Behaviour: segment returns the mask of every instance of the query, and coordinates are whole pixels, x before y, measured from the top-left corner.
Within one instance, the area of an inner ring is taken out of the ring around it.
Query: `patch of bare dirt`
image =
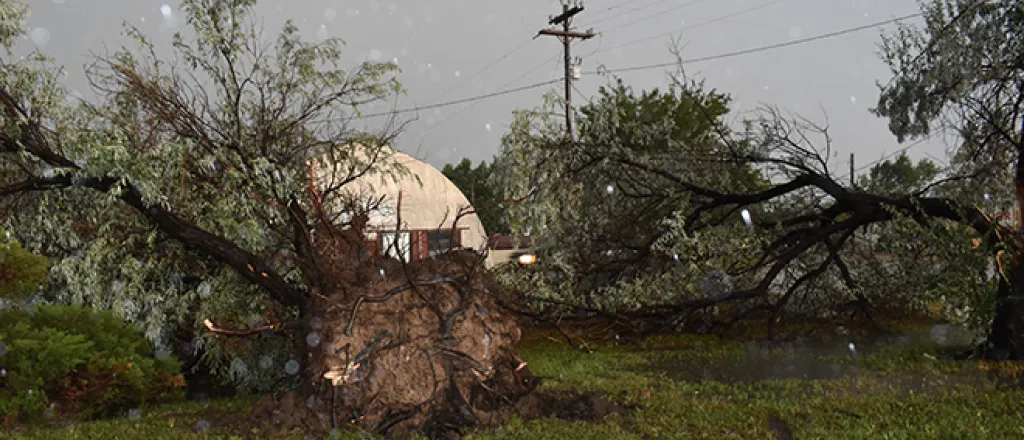
[[[586,421],[599,420],[612,415],[625,413],[637,407],[620,404],[599,393],[545,392],[533,392],[521,397],[510,406],[502,406],[500,421],[504,422],[514,413],[527,420],[546,418],[556,418],[569,421]],[[321,415],[307,407],[299,393],[291,392],[266,398],[257,404],[246,419],[233,419],[216,425],[234,428],[237,432],[256,432],[280,435],[300,430],[323,436],[327,434],[320,425]],[[460,430],[485,427],[494,423],[498,423],[498,419],[470,422],[472,415],[464,414],[465,419],[437,418],[428,423],[422,432],[432,439],[456,439],[460,437]],[[385,435],[390,438],[408,438],[414,431],[407,430],[402,432],[394,431]],[[366,429],[358,423],[351,422],[335,429],[355,430]]]
[[[602,394],[590,392],[584,393],[568,393],[538,392],[521,399],[515,407],[515,412],[525,419],[533,419],[553,417],[569,421],[582,421],[599,420],[611,415],[624,413],[637,407],[624,405],[610,400]]]

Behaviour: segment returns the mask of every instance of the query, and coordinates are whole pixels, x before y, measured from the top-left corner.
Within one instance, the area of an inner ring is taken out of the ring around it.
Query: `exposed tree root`
[[[319,241],[321,261],[329,261],[322,286],[311,305],[306,327],[309,352],[300,354],[308,359],[303,372],[309,385],[262,401],[252,415],[269,421],[278,431],[299,428],[319,433],[352,428],[373,432],[391,438],[406,438],[419,431],[433,438],[450,438],[465,429],[505,422],[516,411],[527,417],[553,415],[573,419],[598,417],[618,410],[616,406],[592,394],[554,400],[535,393],[540,381],[517,355],[516,344],[521,338],[519,320],[499,306],[504,292],[483,272],[481,256],[466,252],[451,252],[442,257],[409,263],[379,258],[357,250],[363,243],[357,231],[324,230]],[[343,257],[362,256],[357,262]]]

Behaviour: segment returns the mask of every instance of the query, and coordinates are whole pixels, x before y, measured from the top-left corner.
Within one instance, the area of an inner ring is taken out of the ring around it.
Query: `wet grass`
[[[551,418],[528,421],[516,419],[504,425],[466,434],[472,439],[711,439],[786,438],[809,439],[993,439],[1024,438],[1024,391],[1017,385],[1023,363],[963,362],[940,360],[939,347],[932,345],[881,345],[856,357],[802,352],[791,348],[754,348],[751,343],[692,336],[664,336],[627,344],[612,342],[590,343],[591,353],[584,353],[560,342],[539,338],[529,339],[521,354],[535,374],[543,377],[546,390],[602,391],[620,403],[641,405],[640,409],[591,422],[570,422]],[[14,433],[14,439],[106,439],[155,438],[179,439],[240,438],[252,436],[244,427],[221,423],[251,407],[253,397],[205,404],[184,404],[147,408],[138,420],[119,419]],[[687,380],[687,375],[727,369],[723,366],[746,362],[753,353],[762,357],[745,368],[769,368],[773,362],[812,362],[841,366],[844,376],[820,379],[771,379],[764,376]],[[210,430],[196,432],[201,421],[211,422]],[[363,438],[346,434],[340,438]],[[300,432],[291,438],[305,438]]]
[[[252,437],[253,433],[232,422],[237,419],[254,405],[259,397],[247,396],[228,400],[215,400],[201,403],[195,402],[185,402],[143,407],[136,417],[126,417],[65,425],[58,422],[53,426],[22,430],[7,434],[11,440],[25,440],[110,439],[179,439],[183,440],[204,439],[241,439],[247,436]],[[296,434],[295,439],[304,439],[303,435]]]
[[[545,387],[552,389],[581,389],[606,392],[622,402],[644,405],[642,409],[599,422],[572,423],[551,419],[514,422],[471,436],[478,439],[512,438],[643,439],[707,438],[890,439],[990,439],[1024,438],[1024,392],[1017,385],[1022,363],[960,362],[940,360],[938,345],[881,345],[868,354],[856,356],[816,355],[814,361],[840,367],[844,374],[827,379],[771,379],[759,374],[699,381],[682,379],[709,369],[719,373],[737,362],[747,368],[771,368],[773,363],[810,363],[810,355],[793,348],[759,348],[753,351],[750,343],[680,335],[644,341],[643,348],[612,344],[591,345],[594,354],[582,354],[555,342],[537,343],[521,353],[535,373],[546,378]],[[752,354],[760,356],[755,362],[749,362]]]

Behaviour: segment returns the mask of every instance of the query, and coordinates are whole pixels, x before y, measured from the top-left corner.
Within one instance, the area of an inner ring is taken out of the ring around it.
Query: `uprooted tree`
[[[687,190],[664,176],[674,174],[686,175],[735,191],[750,191],[766,184],[758,171],[744,164],[712,164],[680,159],[714,157],[725,148],[717,133],[726,129],[730,100],[725,94],[703,90],[700,84],[637,93],[620,81],[600,89],[597,97],[579,109],[579,142],[574,145],[561,145],[564,129],[553,119],[543,117],[544,112],[520,112],[510,133],[504,137],[505,152],[493,165],[498,186],[508,191],[505,198],[530,194],[529,202],[506,207],[516,231],[530,234],[540,246],[544,257],[527,270],[517,271],[522,290],[553,300],[564,300],[594,308],[628,307],[655,300],[668,301],[677,289],[664,290],[637,285],[628,292],[610,293],[613,289],[678,265],[679,257],[689,259],[691,255],[681,254],[674,259],[654,250],[654,245],[663,235],[663,224],[690,196]],[[623,159],[623,164],[607,158],[610,153]],[[629,158],[643,158],[644,164],[629,162]],[[535,132],[541,143],[531,143]]]
[[[265,410],[316,430],[351,424],[391,436],[426,429],[433,437],[477,422],[500,421],[514,402],[537,384],[513,350],[520,330],[494,302],[495,287],[482,275],[479,255],[458,252],[419,264],[384,259],[365,249],[366,212],[354,212],[345,185],[367,174],[389,179],[404,172],[387,147],[395,132],[393,123],[377,134],[352,128],[359,106],[387,99],[400,91],[391,63],[364,63],[351,72],[341,68],[339,41],[303,42],[290,21],[274,41],[263,41],[252,13],[255,0],[186,0],[181,4],[192,38],[175,35],[173,50],[183,65],[168,64],[137,28],[126,28],[139,47],[96,58],[87,73],[100,100],[71,105],[51,61],[39,54],[11,63],[10,46],[22,34],[23,5],[11,0],[0,0],[0,40],[7,53],[0,64],[0,222],[30,247],[57,260],[49,299],[112,308],[141,325],[153,340],[167,340],[169,328],[191,324],[207,333],[194,343],[232,359],[225,367],[232,376],[293,376],[298,390]],[[257,356],[245,363],[242,354]]]
[[[620,218],[644,220],[626,208],[642,201],[667,203],[671,214],[649,231],[648,239],[628,242],[592,233],[608,250],[587,258],[606,260],[575,264],[571,251],[587,252],[587,246],[545,250],[548,262],[518,272],[516,281],[545,282],[571,292],[575,273],[619,267],[630,268],[614,282],[589,288],[586,294],[602,298],[597,307],[577,292],[568,295],[552,289],[557,304],[594,309],[593,313],[616,312],[671,326],[699,323],[716,324],[706,316],[715,308],[728,313],[725,326],[745,317],[763,315],[773,324],[785,313],[833,314],[844,310],[871,316],[874,309],[899,299],[921,306],[939,301],[990,332],[982,350],[988,357],[1017,358],[1024,356],[1024,315],[1019,294],[1024,267],[1020,262],[1019,232],[998,222],[981,194],[1004,194],[996,189],[1016,173],[1018,182],[1024,181],[1024,158],[1020,155],[1024,69],[1020,56],[1024,33],[1023,6],[1018,2],[961,1],[923,6],[927,25],[922,31],[907,27],[883,44],[883,55],[897,76],[883,88],[877,112],[889,118],[899,139],[926,134],[935,122],[959,135],[953,155],[953,165],[925,187],[907,191],[872,193],[845,185],[832,167],[832,143],[826,126],[769,109],[745,125],[745,132],[733,133],[714,122],[714,154],[701,154],[698,143],[671,135],[689,121],[662,116],[630,124],[630,115],[613,99],[602,99],[581,115],[579,142],[570,144],[544,112],[519,112],[504,145],[504,186],[513,194],[531,194],[532,203],[512,212],[514,226],[543,243],[555,242],[567,231],[588,231],[618,222],[628,238],[633,224]],[[680,75],[673,82],[709,122],[721,116],[703,98],[699,85]],[[750,166],[771,182],[763,188],[743,188],[724,176]],[[565,218],[565,214],[595,199],[603,201],[593,215]],[[984,277],[990,258],[997,262],[999,275],[994,281]],[[661,265],[622,266],[653,255]]]
[[[901,140],[924,137],[936,132],[951,132],[959,143],[953,156],[954,164],[961,174],[973,175],[977,182],[1014,187],[1014,191],[998,191],[1014,193],[1019,207],[1024,199],[1024,54],[1024,4],[1012,1],[959,0],[951,2],[934,1],[921,5],[925,23],[923,28],[901,26],[898,32],[883,39],[881,54],[895,76],[880,88],[882,92],[875,113],[890,120],[889,129]],[[982,350],[1000,357],[1024,358],[1024,270],[1024,250],[1021,246],[1021,224],[1011,230],[1001,230],[998,236],[990,236],[990,249],[1001,269],[988,340]],[[989,232],[978,224],[979,232]]]

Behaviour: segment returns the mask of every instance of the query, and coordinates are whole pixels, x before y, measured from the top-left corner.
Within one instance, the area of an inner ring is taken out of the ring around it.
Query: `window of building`
[[[461,240],[461,230],[455,232],[454,236],[455,240],[452,240],[453,237],[452,230],[448,229],[427,230],[428,255],[431,257],[448,252],[448,251],[459,247]]]
[[[378,236],[380,245],[381,255],[406,261],[411,261],[411,238],[409,232],[380,232]]]

